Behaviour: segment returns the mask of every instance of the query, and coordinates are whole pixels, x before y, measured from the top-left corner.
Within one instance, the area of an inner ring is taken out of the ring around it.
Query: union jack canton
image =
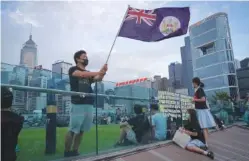
[[[124,20],[127,21],[136,19],[136,24],[142,24],[140,23],[145,22],[147,25],[152,26],[154,22],[156,19],[156,14],[154,14],[154,10],[149,10],[137,9],[129,7],[126,19]]]

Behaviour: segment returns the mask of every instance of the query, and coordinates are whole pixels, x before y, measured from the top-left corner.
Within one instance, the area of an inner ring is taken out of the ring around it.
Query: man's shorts
[[[72,104],[70,116],[69,129],[69,131],[73,132],[77,134],[81,132],[86,132],[90,130],[93,123],[93,105],[81,104]]]
[[[131,142],[136,144],[137,143],[136,136],[135,132],[131,129],[129,129],[126,134],[127,141],[128,140]]]

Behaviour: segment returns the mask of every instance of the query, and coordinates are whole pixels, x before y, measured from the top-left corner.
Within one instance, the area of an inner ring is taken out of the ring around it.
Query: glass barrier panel
[[[248,101],[246,100],[230,101],[226,101],[216,100],[218,101],[213,101],[210,105],[211,109],[211,113],[221,121],[225,124],[223,125],[230,125],[234,123],[236,123],[247,124],[248,120],[247,121],[248,115]]]
[[[129,126],[120,124],[127,122],[136,116],[134,110],[134,106],[139,105],[141,109],[141,112],[146,113],[146,119],[148,120],[149,115],[148,110],[150,91],[151,89],[135,85],[116,86],[116,84],[112,82],[102,81],[100,87],[104,88],[104,90],[98,90],[98,94],[105,94],[104,99],[104,108],[98,108],[98,137],[99,153],[108,153],[114,151],[118,151],[122,149],[128,149],[138,145],[134,143],[136,139],[135,133],[128,131],[133,129]],[[127,137],[129,134],[134,137],[128,139]],[[96,102],[101,101],[101,99]],[[97,97],[98,99],[101,97]],[[149,127],[149,121],[148,124]]]
[[[16,146],[17,157],[17,161],[29,160],[30,161],[38,161],[49,160],[55,158],[61,157],[60,151],[63,147],[56,149],[55,148],[56,152],[54,156],[48,156],[45,154],[46,148],[46,126],[48,122],[47,116],[45,112],[46,111],[48,99],[47,98],[48,93],[41,93],[32,91],[28,91],[12,90],[14,98],[12,104],[12,108],[11,106],[12,111],[18,114],[24,118],[23,127],[19,135],[18,139],[18,143]]]
[[[90,122],[85,126],[82,142],[79,147],[79,157],[88,156],[116,151],[123,149],[128,149],[132,147],[142,145],[140,144],[135,144],[126,138],[121,145],[116,144],[120,138],[122,130],[134,137],[133,133],[128,133],[126,126],[120,124],[135,117],[134,106],[138,105],[142,110],[148,120],[150,126],[154,126],[154,119],[162,116],[165,121],[161,126],[165,131],[166,137],[160,140],[172,139],[174,133],[179,127],[184,126],[187,122],[187,109],[195,107],[192,101],[192,96],[166,91],[159,91],[146,83],[130,84],[126,84],[118,85],[114,82],[104,81],[92,84],[94,95],[90,97],[93,101],[93,105],[77,109],[81,111],[75,111],[76,108],[71,107],[76,105],[71,103],[71,96],[63,93],[70,90],[69,76],[67,74],[57,73],[44,69],[33,69],[22,66],[16,66],[4,63],[1,63],[1,83],[6,84],[22,86],[60,90],[56,93],[45,92],[45,93],[28,90],[13,90],[14,99],[12,109],[25,117],[23,128],[19,136],[18,144],[17,148],[19,161],[25,160],[38,161],[59,159],[64,157],[65,144],[64,144],[70,121],[70,114],[77,123],[80,119],[89,118]],[[210,111],[214,117],[222,122],[226,126],[235,123],[239,123],[249,126],[249,105],[248,100],[220,100],[214,99],[209,101],[210,105]],[[54,154],[50,155],[46,155],[46,137],[50,138],[51,142],[48,142],[50,150],[53,141],[51,133],[46,136],[47,127],[51,125],[49,120],[51,116],[47,111],[48,108],[56,107],[56,139],[56,149]],[[151,127],[146,136],[151,143],[154,132]],[[158,104],[158,110],[152,110],[151,104]],[[86,97],[82,94],[81,97]]]
[[[19,135],[18,140],[18,145],[16,146],[17,156],[17,161],[25,161],[23,160],[36,161],[53,160],[57,159],[64,158],[65,153],[65,137],[69,145],[71,141],[71,133],[68,133],[68,130],[77,132],[83,128],[77,126],[79,121],[85,117],[91,116],[94,109],[93,105],[87,109],[79,107],[71,109],[73,105],[71,103],[71,96],[63,94],[56,94],[48,92],[44,93],[27,90],[17,90],[11,89],[13,96],[13,101],[11,109],[16,113],[24,117],[23,127]],[[89,122],[88,126],[90,131],[84,134],[83,140],[78,149],[79,157],[87,156],[96,154],[96,128],[90,128],[93,125],[92,118],[89,117],[91,121]],[[68,153],[65,155],[71,156],[76,154]],[[72,124],[70,124],[70,115],[72,120]],[[73,149],[74,144],[72,144]],[[77,147],[77,143],[75,146]]]

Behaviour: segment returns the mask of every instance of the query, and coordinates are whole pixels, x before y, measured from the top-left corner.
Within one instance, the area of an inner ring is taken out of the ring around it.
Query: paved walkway
[[[79,157],[70,159],[62,159],[59,161],[210,161],[210,159],[205,156],[190,152],[183,149],[176,145],[170,141],[166,141],[164,142],[160,142],[143,146],[136,147],[132,147],[126,150],[121,150],[114,152],[112,152],[102,155],[86,158]],[[213,151],[215,155],[215,161],[249,161],[249,128],[244,128],[241,126],[233,126],[228,128],[223,131],[214,132],[210,134],[209,143],[209,149]]]
[[[249,130],[234,126],[223,131],[215,132],[210,135],[209,142],[209,149],[215,153],[215,161],[249,161]],[[120,158],[115,159],[113,160],[120,161],[175,161],[209,161],[210,159],[202,155],[196,154],[185,150],[179,147],[172,143],[167,146],[151,150]]]

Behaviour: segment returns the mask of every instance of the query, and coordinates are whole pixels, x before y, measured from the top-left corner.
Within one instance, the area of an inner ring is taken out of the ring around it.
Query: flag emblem
[[[134,20],[134,19],[136,20],[136,24],[142,24],[140,23],[145,22],[147,25],[152,26],[154,22],[156,19],[156,14],[154,14],[154,10],[147,10],[149,11],[132,8],[129,8],[126,19],[125,20],[125,21]]]
[[[159,28],[161,33],[165,36],[166,36],[177,31],[177,30],[181,28],[181,24],[178,18],[177,18],[173,16],[166,16],[168,17],[164,17],[160,24]]]

